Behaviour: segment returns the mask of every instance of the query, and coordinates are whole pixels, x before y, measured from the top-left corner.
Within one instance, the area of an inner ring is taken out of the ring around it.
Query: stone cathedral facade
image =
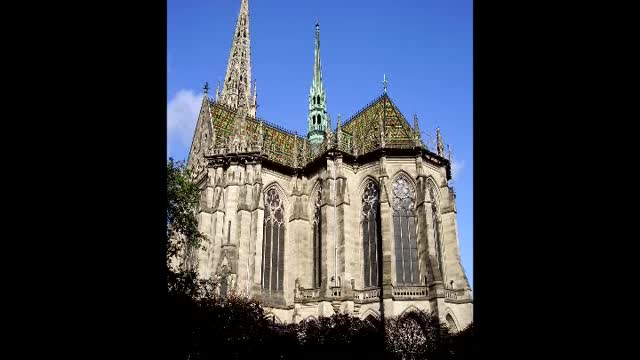
[[[327,95],[323,86],[320,59],[320,26],[315,25],[315,56],[313,77],[309,95],[308,135],[301,136],[256,117],[257,101],[256,83],[251,83],[249,0],[242,0],[222,90],[218,84],[212,98],[206,86],[187,164],[194,181],[203,191],[197,215],[201,231],[210,239],[205,250],[194,250],[185,255],[198,267],[200,276],[219,278],[219,293],[245,293],[259,298],[276,321],[295,322],[311,317],[330,316],[335,313],[350,313],[363,319],[396,316],[412,308],[434,311],[451,327],[460,331],[472,321],[471,290],[460,261],[456,217],[455,194],[449,183],[451,176],[451,157],[446,155],[439,130],[433,144],[423,144],[415,115],[412,127],[385,91],[369,104],[343,123],[339,115],[334,129],[327,111]]]

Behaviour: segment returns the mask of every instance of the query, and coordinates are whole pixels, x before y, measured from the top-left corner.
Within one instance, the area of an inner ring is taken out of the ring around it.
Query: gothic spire
[[[309,100],[308,129],[308,135],[309,141],[313,144],[321,143],[324,139],[324,135],[327,124],[326,97],[322,79],[320,55],[320,27],[318,22],[316,22],[315,29],[314,71],[312,84],[310,89]]]
[[[234,34],[232,45],[228,62],[221,98],[223,103],[235,109],[239,107],[249,99],[248,105],[249,115],[256,116],[256,107],[252,104],[256,102],[251,96],[251,68],[250,45],[249,18],[249,13],[248,0],[242,0]]]
[[[323,87],[322,80],[321,66],[320,55],[320,28],[319,23],[317,20],[315,27],[316,28],[315,35],[314,68],[313,87],[321,89]]]

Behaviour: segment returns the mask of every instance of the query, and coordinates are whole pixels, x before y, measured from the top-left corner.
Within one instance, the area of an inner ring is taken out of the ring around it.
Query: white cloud
[[[181,154],[185,158],[188,153],[199,113],[203,94],[197,94],[190,90],[179,90],[174,98],[169,101],[167,108],[167,150],[171,149],[174,154]]]
[[[453,179],[457,179],[457,178],[461,172],[464,166],[464,161],[456,161],[454,160],[451,165],[451,167],[452,175]]]

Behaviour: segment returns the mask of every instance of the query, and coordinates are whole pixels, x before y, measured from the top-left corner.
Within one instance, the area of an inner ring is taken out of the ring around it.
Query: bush
[[[386,347],[387,352],[391,358],[398,359],[444,359],[451,358],[452,353],[451,341],[452,337],[447,327],[441,323],[436,315],[423,311],[411,311],[397,318],[393,318],[386,321],[385,331]]]
[[[303,321],[298,324],[274,324],[257,301],[242,296],[230,295],[225,298],[215,296],[195,298],[175,293],[170,295],[170,314],[172,326],[168,352],[173,359],[202,359],[219,358],[242,359],[297,359],[310,354],[317,358],[327,357],[335,359],[354,358],[423,359],[466,359],[472,356],[473,324],[458,334],[451,334],[435,315],[422,311],[414,311],[397,318],[384,319],[384,331],[375,325],[352,316],[343,314]]]

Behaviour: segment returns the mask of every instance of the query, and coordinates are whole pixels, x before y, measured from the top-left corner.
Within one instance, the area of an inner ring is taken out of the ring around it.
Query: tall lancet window
[[[413,187],[404,176],[399,176],[393,183],[393,217],[395,244],[396,270],[397,280],[397,284],[419,284],[417,244],[416,237],[415,198],[415,192]]]
[[[379,222],[379,193],[377,185],[373,181],[369,181],[366,185],[362,197],[361,230],[363,238],[364,270],[364,286],[369,287],[378,286],[378,272],[380,235],[378,226]]]
[[[438,202],[434,189],[431,186],[429,189],[431,197],[432,220],[432,224],[433,236],[438,268],[442,275],[442,265],[443,267],[442,258],[442,246],[441,241],[440,226],[441,226]]]
[[[319,288],[321,283],[321,214],[320,207],[321,191],[321,187],[319,187],[315,194],[314,208],[313,227],[313,282],[312,284],[314,288]]]
[[[272,188],[268,190],[265,196],[264,229],[264,238],[262,250],[262,287],[272,293],[282,293],[283,289],[284,251],[284,237],[285,233],[284,216],[284,208],[282,200],[276,190]]]

